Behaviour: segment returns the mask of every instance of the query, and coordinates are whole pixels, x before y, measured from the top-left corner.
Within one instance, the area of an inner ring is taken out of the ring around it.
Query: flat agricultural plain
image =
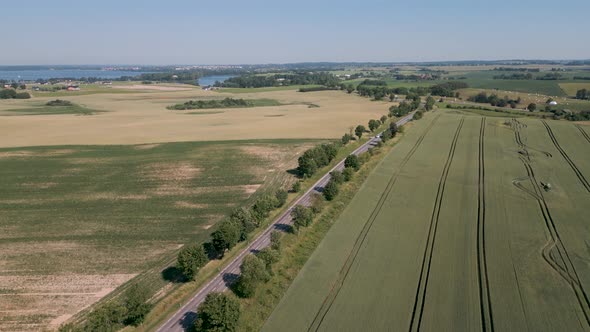
[[[156,87],[151,85],[149,90],[132,90],[133,85],[123,85],[107,92],[93,88],[87,88],[97,93],[85,94],[84,85],[81,92],[63,95],[35,93],[35,98],[28,100],[9,100],[0,102],[0,147],[38,146],[42,145],[135,144],[186,141],[209,141],[286,138],[291,139],[309,139],[340,138],[352,125],[365,124],[371,118],[377,119],[388,112],[389,102],[372,102],[368,99],[335,91],[299,93],[293,86],[291,90],[275,89],[246,89],[245,93],[206,91],[196,88],[162,86],[173,91],[152,90]],[[171,105],[197,99],[207,100],[227,98],[264,99],[275,100],[283,105],[277,106],[207,110],[173,111],[165,108]],[[94,111],[93,115],[59,114],[30,116],[30,110],[56,98],[64,99]],[[20,116],[15,116],[17,109],[23,109]]]
[[[428,114],[406,131],[405,136],[371,175],[312,255],[264,326],[263,331],[345,331],[356,330],[379,331],[588,331],[590,327],[590,255],[589,251],[590,221],[586,208],[590,202],[590,127],[560,121],[522,120],[482,117],[477,115],[463,116],[442,109]]]
[[[191,86],[167,84],[146,86],[135,83],[123,83],[107,87],[85,84],[79,92],[34,92],[31,100],[3,100],[0,104],[0,331],[23,331],[53,329],[81,310],[95,303],[129,280],[139,281],[161,296],[171,285],[160,271],[174,263],[178,248],[190,241],[205,241],[208,237],[214,224],[236,207],[252,201],[259,193],[289,187],[295,179],[287,170],[295,168],[299,154],[324,139],[340,138],[350,127],[387,113],[388,104],[333,91],[325,92],[299,93],[294,89],[246,89],[240,93],[204,91]],[[224,99],[228,97],[271,101],[257,108],[172,111],[165,107],[190,100]],[[63,108],[47,107],[46,103],[57,98],[72,102],[76,106]]]
[[[167,284],[159,272],[174,261],[176,251],[188,241],[206,241],[213,225],[232,209],[253,199],[258,193],[289,185],[295,179],[285,171],[294,168],[299,153],[317,143],[313,141],[278,140],[274,141],[198,142],[101,146],[61,146],[0,149],[0,331],[27,331],[54,328],[72,315],[110,293],[114,289],[134,277],[140,278],[155,293]]]

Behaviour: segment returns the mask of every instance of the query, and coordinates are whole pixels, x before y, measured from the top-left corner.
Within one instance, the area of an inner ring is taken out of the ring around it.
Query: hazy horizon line
[[[309,61],[287,62],[272,62],[250,63],[210,63],[206,64],[188,63],[162,63],[158,64],[154,63],[149,64],[127,63],[77,63],[69,64],[63,63],[59,64],[55,63],[46,63],[48,64],[38,63],[8,64],[0,63],[0,67],[53,66],[245,66],[268,65],[310,64],[410,64],[433,63],[455,63],[478,62],[510,62],[527,61],[531,62],[538,61],[554,61],[558,62],[577,61],[590,61],[590,58],[529,58],[508,58],[504,59],[470,59],[448,60],[414,61],[357,61]]]

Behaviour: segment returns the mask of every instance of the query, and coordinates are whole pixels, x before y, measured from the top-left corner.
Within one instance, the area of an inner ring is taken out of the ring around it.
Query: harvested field
[[[189,241],[202,241],[208,238],[213,226],[234,208],[251,200],[261,191],[273,190],[280,186],[289,186],[295,179],[285,171],[295,166],[298,155],[317,141],[263,141],[147,144],[132,146],[64,146],[0,149],[0,331],[29,331],[55,327],[77,312],[101,299],[122,284],[138,275],[154,291],[167,285],[160,272],[175,256],[176,250]]]
[[[438,111],[417,122],[368,179],[351,203],[335,223],[301,271],[265,325],[264,331],[404,330],[409,331],[471,331],[475,330],[586,331],[590,328],[590,257],[587,240],[590,234],[590,218],[583,210],[590,200],[587,180],[590,175],[590,141],[581,130],[588,130],[567,122],[463,116],[444,111]]]
[[[188,141],[208,141],[288,138],[295,139],[313,139],[340,138],[351,125],[365,124],[371,118],[379,118],[386,113],[391,103],[374,101],[337,91],[328,91],[300,93],[295,90],[246,91],[236,94],[192,89],[188,91],[156,91],[119,94],[106,94],[72,95],[64,99],[92,110],[97,115],[89,116],[78,116],[70,114],[7,116],[0,121],[0,147],[67,145],[137,144]],[[271,106],[265,104],[258,107],[220,109],[205,111],[173,111],[166,109],[167,106],[192,100],[222,99],[227,97],[260,100],[271,100],[282,104]],[[0,115],[18,113],[6,110],[25,109],[55,99],[54,97],[36,97],[30,101],[14,100],[0,102]],[[311,104],[319,106],[310,108]]]

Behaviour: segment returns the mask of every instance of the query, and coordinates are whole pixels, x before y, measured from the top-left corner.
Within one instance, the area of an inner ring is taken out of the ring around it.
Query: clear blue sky
[[[258,0],[157,0],[98,0],[30,0],[26,1],[3,1],[0,16],[4,33],[0,42],[0,65],[25,64],[217,64],[276,63],[318,61],[415,61],[485,59],[590,59],[590,0],[537,1],[521,0],[472,1],[462,0],[435,1],[359,0],[353,1],[313,0],[266,1]]]

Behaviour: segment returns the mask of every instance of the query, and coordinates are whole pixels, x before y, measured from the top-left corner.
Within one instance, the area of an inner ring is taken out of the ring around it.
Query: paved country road
[[[290,207],[282,214],[255,239],[214,277],[199,290],[197,294],[193,297],[184,305],[157,330],[159,332],[183,332],[191,326],[196,318],[196,312],[197,308],[205,299],[208,294],[212,292],[223,292],[236,280],[240,271],[240,266],[245,256],[251,253],[255,253],[270,244],[270,235],[273,230],[280,230],[284,231],[290,229],[291,219],[291,212],[296,205],[300,205],[309,206],[314,194],[319,194],[330,179],[330,172],[334,170],[344,170],[344,160],[342,160],[300,197],[292,203]],[[356,155],[360,155],[376,144],[381,138],[374,137],[356,149],[352,153]],[[396,122],[397,126],[402,126],[412,119],[413,111]]]

